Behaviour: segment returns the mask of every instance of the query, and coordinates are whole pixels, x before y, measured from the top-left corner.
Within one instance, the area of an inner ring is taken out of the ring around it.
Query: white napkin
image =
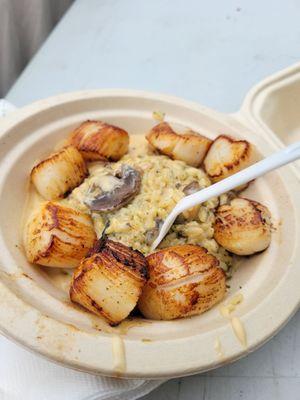
[[[128,380],[101,377],[85,373],[79,372],[57,365],[39,357],[16,345],[0,335],[0,400],[7,400],[109,400],[133,400],[145,395],[163,383],[165,381],[159,380],[152,381],[139,379]],[[14,110],[14,106],[4,100],[0,100],[0,117]]]

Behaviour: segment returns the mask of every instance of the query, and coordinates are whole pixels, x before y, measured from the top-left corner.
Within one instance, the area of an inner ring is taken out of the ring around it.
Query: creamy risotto
[[[130,152],[115,163],[96,163],[90,167],[90,176],[63,201],[80,210],[89,213],[90,211],[86,204],[87,199],[91,196],[92,188],[97,187],[100,181],[103,189],[110,191],[111,181],[110,177],[124,165],[128,165],[141,172],[142,178],[140,192],[134,197],[130,203],[117,210],[109,212],[92,212],[92,217],[97,235],[99,238],[106,226],[106,233],[110,238],[141,251],[145,255],[149,254],[151,245],[157,234],[161,224],[179,200],[188,194],[206,187],[212,183],[202,169],[188,166],[184,162],[171,159],[165,156],[154,154],[145,146],[140,137],[130,138],[135,145],[131,146]],[[226,203],[228,195],[224,195],[221,199],[215,198],[186,212],[179,217],[162,243],[160,248],[181,244],[197,244],[203,246],[220,260],[221,267],[227,271],[231,263],[231,258],[227,252],[217,244],[213,237],[214,210],[220,203]]]

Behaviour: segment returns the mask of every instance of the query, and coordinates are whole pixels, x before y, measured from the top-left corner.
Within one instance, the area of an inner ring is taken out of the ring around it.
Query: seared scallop
[[[127,317],[136,305],[147,277],[147,262],[145,257],[141,253],[130,248],[120,243],[105,239],[100,239],[87,258],[82,261],[79,267],[75,270],[70,290],[70,297],[72,301],[77,303],[94,313],[104,317],[113,325],[117,324]]]
[[[84,179],[88,174],[88,171],[84,159],[78,150],[74,146],[69,146],[51,155],[47,158],[36,165],[31,172],[31,179],[38,192],[47,200],[54,200],[62,197],[76,187],[81,184]]]
[[[207,152],[212,141],[209,139],[193,131],[189,130],[181,134],[175,132],[168,123],[162,122],[151,129],[151,131],[147,134],[146,138],[152,147],[153,147],[162,154],[166,155],[175,160],[181,160],[185,162],[189,165],[197,167],[201,164]]]
[[[207,173],[212,181],[215,182],[219,181],[253,164],[256,160],[255,149],[247,140],[233,140],[230,136],[221,135],[215,139],[215,140],[210,147],[204,160],[204,166]]]
[[[207,250],[199,246],[191,245],[180,245],[164,249],[152,254],[147,257],[149,275],[149,279],[144,288],[138,306],[143,315],[147,318],[158,320],[169,320],[203,313],[222,300],[225,294],[226,288],[224,271],[218,267],[219,263],[217,259],[212,255],[208,254]]]
[[[86,121],[79,126],[71,135],[70,140],[69,138],[70,143],[78,149],[87,161],[105,160],[118,161],[123,155],[127,153],[129,144],[129,136],[126,131],[118,127],[99,121]]]
[[[231,252],[238,255],[250,255],[264,250],[269,246],[271,239],[271,215],[268,208],[257,202],[242,198],[235,198],[227,205],[223,205],[218,208],[216,214],[216,220],[214,228],[214,238],[222,247]]]
[[[27,257],[30,262],[49,267],[74,267],[78,266],[81,260],[93,245],[96,239],[92,221],[89,215],[77,211],[71,208],[49,201],[42,204],[32,215],[26,225],[24,239],[24,244]]]

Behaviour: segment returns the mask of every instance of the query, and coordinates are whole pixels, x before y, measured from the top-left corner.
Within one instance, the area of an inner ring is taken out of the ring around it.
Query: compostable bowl
[[[116,376],[112,347],[112,334],[101,330],[101,322],[98,318],[71,304],[68,297],[69,276],[60,271],[30,265],[26,260],[23,252],[21,227],[30,171],[35,161],[49,154],[60,140],[64,139],[75,126],[87,119],[101,119],[120,126],[132,134],[145,134],[153,124],[152,111],[165,112],[167,121],[191,128],[212,138],[222,133],[250,140],[264,157],[278,149],[278,144],[267,138],[264,129],[255,127],[245,116],[245,112],[231,116],[218,113],[187,101],[165,95],[127,90],[95,90],[61,95],[35,103],[17,111],[0,121],[0,328],[4,334],[30,349],[66,366],[98,374]],[[126,358],[126,368],[121,376],[156,378],[181,376],[208,370],[232,361],[252,351],[276,333],[298,308],[300,299],[299,230],[300,204],[299,183],[296,175],[289,165],[254,182],[243,195],[261,202],[268,206],[272,213],[274,228],[272,243],[265,252],[245,259],[234,274],[225,301],[236,293],[243,293],[244,301],[238,306],[234,315],[240,318],[247,335],[247,347],[243,347],[235,335],[229,321],[220,314],[218,306],[202,315],[174,321],[140,322],[130,328],[123,336]],[[215,349],[217,341],[222,347],[222,354]]]

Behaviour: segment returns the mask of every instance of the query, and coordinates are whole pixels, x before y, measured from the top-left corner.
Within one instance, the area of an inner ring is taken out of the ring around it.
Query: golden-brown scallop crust
[[[87,257],[100,253],[111,259],[113,259],[119,263],[122,267],[126,268],[140,277],[147,279],[148,277],[148,265],[147,261],[145,257],[141,252],[123,244],[109,239],[105,235],[98,240],[90,250],[87,255]]]
[[[30,177],[38,192],[47,200],[54,200],[63,197],[75,188],[81,184],[84,179],[88,176],[88,170],[81,154],[74,146],[68,146],[51,155],[37,164],[31,171]]]
[[[226,135],[219,135],[210,146],[203,163],[206,172],[214,183],[215,182],[219,181],[247,167],[256,161],[256,157],[255,150],[252,144],[245,140],[235,140]]]
[[[118,161],[123,155],[127,153],[129,144],[129,135],[125,130],[113,125],[101,121],[89,120],[84,122],[78,127],[75,130],[70,137],[69,142],[78,149],[86,160],[91,161]]]
[[[264,250],[269,246],[271,239],[271,215],[269,210],[263,205],[255,201],[243,198],[235,198],[227,205],[223,205],[218,208],[216,212],[216,218],[214,228],[214,239],[223,247],[234,254],[241,255],[250,255]]]
[[[64,268],[78,266],[81,260],[87,253],[96,240],[96,236],[90,216],[59,204],[50,201],[42,204],[39,209],[35,212],[26,225],[24,243],[27,257],[30,262],[45,266],[54,267],[60,267]]]
[[[203,313],[209,309],[223,298],[226,292],[225,275],[223,270],[218,267],[219,263],[215,257],[208,253],[206,249],[195,245],[180,245],[164,249],[152,254],[147,257],[149,273],[149,279],[144,288],[138,304],[140,310],[146,318],[161,320],[169,320]]]
[[[146,135],[146,139],[152,147],[160,153],[166,155],[172,159],[185,161],[189,165],[197,167],[201,164],[207,152],[212,141],[204,136],[188,129],[184,134],[177,134],[167,122],[162,122],[153,127],[150,132]]]
[[[100,239],[75,271],[73,277],[70,289],[70,297],[72,301],[79,304],[97,315],[105,317],[112,325],[117,324],[127,317],[136,305],[147,278],[147,262],[145,257],[139,252],[120,243],[105,239]]]

